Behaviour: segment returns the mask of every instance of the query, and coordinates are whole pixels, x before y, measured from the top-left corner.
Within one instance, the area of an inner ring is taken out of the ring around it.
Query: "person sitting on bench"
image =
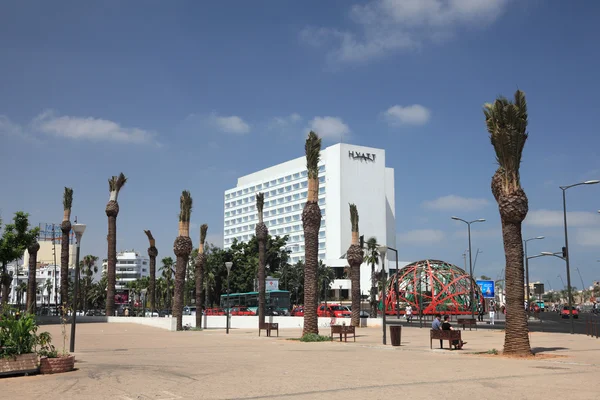
[[[432,323],[431,329],[434,330],[441,330],[442,328],[441,316],[440,314],[436,314]],[[443,340],[440,339],[440,348],[443,348]]]
[[[454,330],[451,325],[449,321],[449,319],[447,315],[446,314],[443,318],[444,322],[441,325],[441,329],[444,330]],[[460,340],[453,340],[451,345],[454,345],[455,349],[462,349],[463,345],[467,343]]]

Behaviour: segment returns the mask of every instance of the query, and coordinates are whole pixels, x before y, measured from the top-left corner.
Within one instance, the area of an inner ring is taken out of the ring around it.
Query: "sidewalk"
[[[336,342],[304,343],[287,339],[300,337],[300,329],[280,330],[280,337],[258,337],[257,330],[247,329],[232,330],[228,336],[221,330],[172,332],[133,324],[98,324],[77,325],[77,371],[53,376],[38,376],[0,379],[0,397],[10,399],[109,399],[113,400],[148,399],[312,399],[316,398],[375,399],[388,399],[400,396],[415,399],[478,397],[484,399],[521,399],[558,398],[598,399],[597,378],[600,374],[600,341],[580,335],[531,333],[532,348],[541,356],[535,359],[519,360],[505,357],[479,354],[493,349],[502,350],[504,333],[495,330],[463,331],[463,340],[469,342],[462,351],[439,350],[439,342],[434,341],[434,350],[429,350],[429,327],[402,327],[402,347],[394,347],[382,345],[382,328],[359,328],[356,342]],[[56,344],[61,342],[60,326],[43,326],[52,333]],[[329,334],[329,329],[321,328],[321,334]],[[572,388],[576,388],[577,395],[570,396]]]

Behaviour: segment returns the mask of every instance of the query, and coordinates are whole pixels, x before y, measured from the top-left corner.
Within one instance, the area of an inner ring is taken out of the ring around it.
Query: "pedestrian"
[[[454,330],[450,324],[448,315],[443,316],[443,322],[441,326],[442,331],[443,330]],[[460,340],[454,340],[453,339],[452,344],[455,348],[456,349],[462,349],[463,345],[467,343]]]
[[[441,316],[440,314],[436,314],[432,323],[431,329],[434,330],[441,330],[442,328]],[[443,348],[443,340],[440,339],[440,348]]]
[[[405,309],[405,314],[407,322],[410,323],[412,322],[412,308],[410,304],[408,304]]]
[[[483,322],[484,308],[482,303],[480,302],[477,307],[478,317],[478,321]]]
[[[490,325],[494,325],[495,313],[495,304],[493,300],[491,302],[490,300],[489,315],[490,321]]]

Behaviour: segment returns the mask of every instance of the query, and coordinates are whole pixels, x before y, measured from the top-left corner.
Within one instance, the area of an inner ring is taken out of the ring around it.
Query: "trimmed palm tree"
[[[531,355],[531,350],[528,333],[527,315],[524,306],[524,273],[522,229],[522,223],[528,212],[528,199],[521,185],[519,172],[524,145],[528,136],[527,130],[528,118],[525,94],[518,89],[514,95],[514,102],[502,97],[497,98],[494,103],[484,105],[484,110],[486,124],[499,166],[492,179],[491,190],[497,202],[501,219],[506,263],[505,276],[507,310],[504,349],[505,354],[524,355]]]
[[[45,291],[47,296],[47,310],[48,314],[46,315],[50,315],[50,305],[51,293],[54,286],[53,283],[52,279],[49,278],[48,277],[43,285],[43,291]],[[42,298],[43,300],[43,295]]]
[[[69,288],[69,235],[72,227],[70,220],[73,196],[73,189],[65,186],[63,196],[63,208],[64,212],[61,227],[62,236],[61,241],[61,257],[60,280],[60,289],[61,303],[65,304],[68,298]]]
[[[322,215],[318,202],[319,183],[318,176],[318,165],[320,158],[321,140],[315,132],[311,131],[309,134],[305,144],[305,149],[308,177],[308,186],[307,201],[303,210],[302,216],[305,246],[304,292],[304,320],[303,335],[311,333],[318,334],[318,317],[317,319],[318,291],[317,273],[318,271],[318,238]]]
[[[176,319],[176,330],[183,330],[182,322],[183,304],[186,269],[189,259],[190,254],[193,249],[193,245],[189,235],[189,228],[192,206],[192,199],[189,191],[184,190],[180,198],[180,205],[179,224],[178,237],[174,240],[173,250],[176,257],[175,280],[175,292],[173,306],[173,315]]]
[[[360,267],[363,261],[363,250],[359,244],[359,229],[358,225],[359,221],[359,217],[357,208],[355,204],[349,204],[352,234],[351,244],[347,252],[347,260],[350,267],[351,290],[352,304],[351,324],[356,327],[360,326],[360,310],[361,306],[360,293]]]
[[[144,231],[148,238],[149,242],[148,254],[150,259],[150,278],[149,282],[148,295],[150,300],[151,316],[154,311],[156,306],[156,258],[158,254],[158,251],[155,245],[155,240],[150,230],[144,230]]]
[[[93,275],[98,272],[98,267],[96,264],[98,257],[93,255],[86,255],[80,263],[80,274],[81,290],[80,294],[81,308],[86,314],[87,310],[88,301],[87,301],[90,289],[93,283]]]
[[[201,327],[202,319],[203,299],[204,273],[204,267],[206,263],[206,256],[204,253],[204,247],[208,228],[208,224],[202,224],[200,228],[200,239],[198,251],[198,254],[195,261],[195,293],[196,315],[196,327]]]
[[[29,259],[28,264],[28,274],[27,299],[26,308],[28,313],[35,314],[36,308],[36,295],[37,287],[36,274],[37,258],[37,254],[40,248],[39,244],[36,240],[28,246]]]
[[[379,262],[379,256],[377,240],[375,237],[372,237],[367,240],[366,245],[367,249],[365,258],[365,262],[371,265],[371,279],[370,302],[370,316],[373,318],[377,317],[377,300],[376,298],[378,290],[378,278],[375,267]]]
[[[266,302],[266,275],[265,271],[266,263],[266,246],[268,235],[268,229],[263,220],[264,198],[264,193],[261,192],[256,195],[256,207],[258,215],[258,222],[255,228],[255,233],[258,244],[258,254],[259,258],[258,275],[259,303],[258,311],[259,319],[259,327],[264,325],[265,320]]]
[[[105,211],[108,218],[108,233],[107,240],[108,244],[107,259],[107,288],[106,311],[106,315],[110,316],[114,315],[116,275],[116,268],[117,254],[116,250],[117,234],[116,221],[119,211],[118,196],[121,189],[128,180],[122,172],[118,176],[114,176],[108,180],[109,184],[110,196],[109,201],[106,206]]]

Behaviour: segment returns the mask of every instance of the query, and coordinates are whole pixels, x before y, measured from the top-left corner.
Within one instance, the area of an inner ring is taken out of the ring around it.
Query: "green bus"
[[[290,291],[281,290],[266,291],[266,311],[267,315],[289,315],[290,307]],[[229,294],[229,304],[227,301],[227,294],[220,295],[220,307],[225,310],[229,308],[238,306],[247,308],[256,314],[258,310],[258,302],[259,292],[248,292],[246,293],[235,293]]]

